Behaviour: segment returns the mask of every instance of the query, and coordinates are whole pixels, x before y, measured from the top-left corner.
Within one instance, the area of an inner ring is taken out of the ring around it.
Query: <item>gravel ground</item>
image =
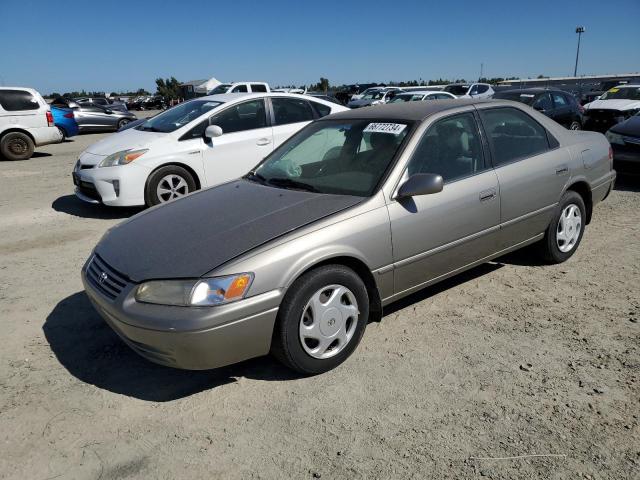
[[[79,270],[104,231],[135,212],[82,204],[72,194],[71,169],[80,151],[105,134],[84,135],[66,143],[39,148],[33,159],[22,162],[0,162],[0,318],[3,329],[0,360],[0,477],[17,479],[204,478],[314,478],[347,479],[361,478],[640,479],[640,180],[622,180],[608,199],[597,208],[578,252],[565,265],[539,266],[527,251],[508,256],[419,293],[386,309],[382,322],[370,324],[358,350],[345,364],[328,374],[300,379],[267,357],[204,373],[179,371],[152,365],[129,350],[99,318],[82,292]]]

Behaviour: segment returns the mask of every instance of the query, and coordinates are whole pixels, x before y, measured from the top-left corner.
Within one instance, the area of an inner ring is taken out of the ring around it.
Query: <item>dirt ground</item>
[[[597,208],[577,254],[562,266],[539,266],[526,250],[478,268],[387,308],[382,322],[369,325],[359,349],[345,364],[328,374],[300,379],[268,357],[217,370],[201,372],[178,371],[153,365],[129,350],[95,313],[82,291],[79,270],[104,231],[135,212],[85,205],[74,197],[70,172],[79,152],[105,134],[85,135],[62,144],[39,148],[34,159],[22,162],[0,162],[0,446],[0,478],[23,479],[199,478],[252,479],[443,479],[454,478],[523,479],[639,479],[640,470],[640,180],[623,179],[608,199]]]

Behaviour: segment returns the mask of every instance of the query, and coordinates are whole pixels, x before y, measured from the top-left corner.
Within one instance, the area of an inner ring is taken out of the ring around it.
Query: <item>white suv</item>
[[[475,98],[473,99],[491,98],[495,92],[489,84],[483,83],[460,83],[456,84],[450,84],[444,87],[443,91],[453,94],[458,98]]]
[[[135,127],[116,133],[90,146],[80,156],[72,174],[77,195],[81,200],[113,206],[125,206],[154,205],[172,200],[198,189],[229,181],[247,173],[288,138],[312,121],[347,108],[332,102],[296,94],[256,93],[250,94],[225,94],[200,97],[175,106]]]
[[[30,158],[33,154],[35,147],[62,141],[62,135],[59,129],[54,126],[54,121],[49,106],[38,92],[32,88],[14,87],[0,87],[0,156],[10,160],[25,160]]]
[[[264,82],[236,82],[234,83],[222,83],[218,85],[206,94],[210,95],[229,93],[269,93],[271,90],[268,84]]]

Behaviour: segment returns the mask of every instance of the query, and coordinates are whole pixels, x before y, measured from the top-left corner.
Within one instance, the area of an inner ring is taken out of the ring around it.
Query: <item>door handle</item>
[[[569,170],[567,165],[560,165],[556,170],[556,175],[561,175],[568,172]]]
[[[261,138],[257,140],[256,144],[260,146],[264,146],[270,144],[271,142],[271,140],[267,138]]]
[[[496,197],[497,193],[496,189],[494,188],[490,188],[492,189],[485,190],[481,192],[480,193],[479,197],[481,202],[482,201],[487,201],[492,199]]]

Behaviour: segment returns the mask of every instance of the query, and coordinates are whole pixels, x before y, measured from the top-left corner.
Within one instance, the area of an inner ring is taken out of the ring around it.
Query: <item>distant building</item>
[[[628,74],[594,75],[590,76],[568,77],[553,77],[507,80],[498,83],[502,90],[506,87],[517,88],[546,87],[552,87],[580,94],[596,90],[605,90],[620,83],[640,83],[640,73],[630,73]]]
[[[208,80],[204,79],[200,80],[193,80],[186,82],[180,84],[181,94],[182,98],[189,99],[197,97],[206,95],[208,91],[212,90],[222,82],[213,77]]]

